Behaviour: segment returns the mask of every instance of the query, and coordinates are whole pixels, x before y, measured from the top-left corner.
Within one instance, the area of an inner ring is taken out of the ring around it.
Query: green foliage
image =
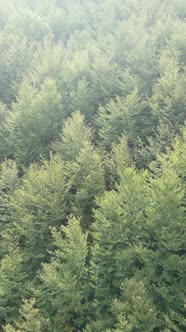
[[[100,332],[107,331],[185,332],[185,275],[186,265],[185,254],[186,162],[186,132],[184,127],[186,119],[185,77],[186,53],[186,0],[11,0],[0,0],[0,329],[9,332],[51,332],[72,331]]]
[[[42,44],[39,45],[33,55],[31,63],[30,70],[28,70],[28,77],[29,81],[33,83],[36,86],[40,87],[46,80],[50,79],[55,80],[57,88],[59,87],[61,80],[61,72],[63,68],[63,64],[65,53],[64,47],[62,43],[54,44],[53,36],[47,35],[44,39]]]
[[[5,324],[13,321],[18,316],[19,308],[21,304],[22,296],[26,295],[26,289],[25,284],[26,280],[26,276],[23,270],[23,259],[18,249],[16,249],[8,255],[4,256],[5,257],[1,260],[0,267],[0,322],[1,326]]]
[[[98,202],[100,206],[95,215],[96,220],[93,226],[93,242],[91,264],[91,270],[92,274],[91,278],[95,294],[95,302],[97,317],[103,320],[107,320],[107,313],[114,297],[118,295],[122,281],[126,277],[131,277],[139,269],[143,266],[143,260],[144,250],[142,245],[145,241],[146,234],[141,232],[142,226],[145,222],[144,210],[148,201],[148,191],[145,184],[145,174],[139,174],[131,168],[127,168],[123,173],[121,182],[118,188],[118,192],[115,191],[107,192],[103,198]]]
[[[92,210],[95,205],[95,197],[101,194],[104,190],[105,181],[104,176],[104,171],[100,155],[96,150],[92,144],[92,133],[89,127],[85,126],[84,116],[78,112],[73,114],[72,117],[68,118],[64,124],[63,131],[59,141],[54,144],[53,147],[61,157],[64,160],[68,161],[71,177],[69,184],[69,198],[71,202],[73,214],[83,219],[81,220],[83,227],[87,227],[92,220]]]
[[[184,68],[182,73],[176,58],[170,56],[165,52],[160,59],[159,68],[160,66],[160,77],[157,83],[155,84],[152,97],[152,108],[159,118],[166,117],[172,122],[173,120],[175,126],[181,123],[184,123],[185,119],[185,95],[183,91],[185,84],[185,79]]]
[[[89,226],[92,219],[92,210],[95,206],[95,198],[103,193],[105,187],[104,172],[102,165],[101,157],[99,155],[94,149],[91,145],[88,144],[81,150],[76,162],[75,162],[73,166],[73,173],[72,191],[76,190],[75,191],[74,200],[74,206],[73,210],[75,214],[82,217],[82,222],[85,227]]]
[[[51,31],[46,19],[44,19],[40,16],[24,7],[25,8],[18,7],[18,10],[16,9],[15,8],[9,17],[5,27],[5,31],[11,33],[15,31],[16,28],[18,34],[26,37],[31,40],[41,40]]]
[[[86,146],[88,142],[91,142],[91,130],[87,127],[86,127],[84,122],[85,120],[83,115],[82,115],[78,112],[74,113],[73,113],[72,117],[68,118],[64,124],[63,128],[63,132],[61,136],[60,135],[60,140],[54,144],[54,150],[65,160],[70,160],[74,161],[79,154],[81,150],[82,149]]]
[[[102,320],[107,319],[104,315],[109,311],[112,300],[120,294],[119,289],[124,278],[131,278],[134,276],[145,278],[149,289],[153,297],[157,312],[161,312],[158,324],[165,326],[164,315],[169,315],[171,311],[179,312],[181,316],[184,315],[184,272],[185,266],[184,251],[184,209],[182,205],[184,191],[176,174],[171,170],[166,167],[162,169],[163,173],[161,177],[152,178],[148,176],[150,184],[146,183],[146,173],[137,173],[132,169],[125,169],[122,175],[120,183],[116,191],[106,193],[99,203],[100,207],[96,212],[96,220],[93,226],[93,242],[91,264],[92,277],[91,277],[95,294],[95,305],[96,311]]]
[[[50,263],[43,265],[43,270],[40,276],[42,283],[37,293],[37,297],[41,303],[41,307],[47,317],[50,317],[49,330],[62,331],[75,331],[83,326],[86,317],[88,294],[88,271],[86,265],[86,261],[88,252],[87,241],[87,235],[82,232],[79,221],[74,218],[73,219],[69,219],[67,227],[62,226],[60,231],[52,230],[55,245],[58,249],[53,252],[53,257]]]
[[[2,124],[5,120],[8,113],[8,112],[7,108],[5,104],[2,104],[4,103],[0,101],[0,120],[1,126]]]
[[[137,331],[142,331],[147,332],[154,331],[157,323],[157,313],[154,305],[148,294],[142,281],[137,281],[134,279],[129,279],[124,282],[121,287],[122,294],[120,299],[118,301],[117,299],[113,301],[112,309],[117,317],[118,322],[116,326],[112,331],[120,332],[124,331],[128,332]]]
[[[109,104],[104,107],[100,107],[97,119],[96,120],[98,127],[100,127],[99,133],[101,145],[105,149],[109,149],[112,143],[117,143],[119,137],[123,134],[128,136],[129,140],[131,140],[131,135],[135,135],[135,117],[140,111],[141,106],[140,105],[140,100],[136,89],[124,99],[117,97],[116,100],[111,100]]]
[[[3,244],[2,243],[2,233],[10,227],[12,212],[12,210],[10,202],[11,196],[18,184],[18,171],[15,162],[10,160],[7,160],[1,164],[0,165],[0,239],[1,239],[0,243],[1,253],[4,252]]]
[[[1,57],[0,66],[0,100],[4,103],[11,106],[12,102],[15,101],[18,91],[24,76],[30,66],[30,64],[33,54],[33,44],[29,42],[25,36],[21,37],[19,35],[11,33],[6,33],[0,34],[0,59]]]
[[[18,182],[18,172],[17,167],[15,162],[11,160],[5,160],[0,166],[0,191],[5,193],[6,194],[10,194],[15,188]]]
[[[44,324],[44,320],[40,318],[39,314],[39,310],[35,307],[35,299],[30,299],[32,300],[24,300],[20,310],[20,316],[19,320],[15,322],[16,327],[15,328],[11,325],[9,324],[3,327],[4,332],[31,332],[39,332],[43,331],[42,327]]]
[[[39,160],[41,156],[44,157],[49,157],[50,147],[51,143],[57,138],[62,125],[62,119],[63,111],[60,102],[60,98],[54,81],[48,80],[43,83],[40,91],[34,89],[31,85],[26,82],[23,83],[15,104],[14,102],[14,111],[7,117],[3,129],[2,127],[1,135],[3,142],[1,151],[6,157],[13,156],[16,160],[19,167],[28,166],[31,162]]]
[[[47,250],[54,246],[51,240],[51,236],[49,226],[54,226],[58,227],[66,222],[67,216],[69,212],[68,207],[68,202],[65,197],[68,193],[68,182],[67,180],[70,175],[65,163],[57,156],[54,156],[49,162],[45,161],[41,165],[33,164],[30,168],[27,174],[22,181],[22,185],[15,192],[12,198],[11,205],[14,212],[12,217],[14,222],[12,226],[16,233],[16,236],[13,231],[13,235],[19,243],[24,253],[27,269],[31,274],[35,274],[39,264],[49,256]],[[10,231],[10,241],[12,236]]]

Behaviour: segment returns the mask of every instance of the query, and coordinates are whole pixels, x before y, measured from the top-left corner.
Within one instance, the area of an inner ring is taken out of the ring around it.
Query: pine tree
[[[175,169],[170,167],[170,161],[161,166],[151,168],[152,174],[144,173],[137,173],[134,169],[130,168],[123,171],[117,190],[109,192],[98,202],[100,206],[95,215],[96,220],[93,226],[93,244],[91,262],[91,275],[92,285],[95,293],[92,328],[99,332],[114,324],[114,317],[108,319],[112,300],[120,295],[120,287],[123,280],[135,277],[141,281],[145,280],[147,291],[151,296],[157,312],[159,312],[157,324],[163,329],[169,328],[173,324],[182,330],[185,325],[184,318],[184,279],[185,261],[184,228],[185,212],[183,204],[184,194],[184,188],[175,172]]]
[[[1,127],[2,125],[5,120],[8,113],[8,110],[5,104],[4,105],[2,101],[0,101],[0,121]]]
[[[95,307],[97,318],[104,322],[100,323],[103,329],[110,325],[107,315],[109,314],[112,300],[120,293],[121,284],[125,278],[131,278],[137,271],[142,269],[145,252],[144,244],[146,240],[147,236],[146,232],[144,228],[146,223],[145,218],[145,210],[148,203],[148,189],[145,181],[146,173],[137,173],[133,168],[127,168],[122,172],[122,177],[116,191],[106,192],[104,197],[97,201],[100,207],[96,211],[95,216],[96,220],[93,225],[93,242],[91,262],[92,284],[95,294]]]
[[[0,245],[0,256],[7,249],[7,245],[2,241],[2,236],[4,231],[5,232],[10,226],[12,213],[13,211],[12,210],[10,200],[11,202],[11,197],[18,184],[18,171],[15,162],[10,160],[7,160],[1,164],[0,165],[0,240],[1,238]]]
[[[104,171],[101,157],[92,143],[92,132],[90,128],[86,126],[84,116],[77,112],[66,120],[60,140],[54,144],[54,148],[63,160],[67,160],[71,174],[71,178],[69,182],[69,199],[71,203],[71,207],[73,212],[77,217],[81,217],[82,226],[87,227],[92,222],[92,211],[95,206],[95,197],[101,194],[104,189]]]
[[[105,107],[101,106],[99,109],[98,115],[96,120],[96,124],[98,125],[99,132],[100,144],[103,149],[110,150],[112,143],[118,143],[119,138],[123,135],[126,135],[131,142],[132,143],[131,139],[134,139],[136,132],[136,128],[135,117],[140,111],[141,106],[140,105],[140,99],[138,95],[138,91],[135,89],[132,93],[128,95],[125,99],[117,97],[116,100],[111,100]]]
[[[114,143],[113,142],[111,151],[109,153],[105,153],[104,160],[105,175],[106,181],[106,188],[109,189],[114,189],[119,181],[120,177],[122,173],[125,168],[134,166],[132,158],[130,148],[129,150],[128,142],[127,138],[123,135],[119,138],[119,143]]]
[[[159,64],[160,77],[154,87],[153,92],[150,103],[152,108],[153,112],[157,118],[163,121],[167,118],[167,122],[169,125],[169,121],[174,127],[175,131],[179,132],[179,126],[184,124],[185,119],[185,99],[184,88],[186,83],[185,79],[184,70],[178,62],[176,56],[172,56],[165,51],[160,59]]]
[[[39,87],[48,79],[54,80],[59,91],[60,91],[61,73],[63,67],[64,57],[64,45],[60,42],[56,44],[54,40],[53,35],[49,34],[43,39],[43,43],[39,45],[33,55],[31,63],[30,70],[28,70],[28,80],[34,84],[34,86]],[[35,4],[36,5],[39,3]]]
[[[26,275],[23,269],[23,259],[18,249],[14,249],[14,251],[9,253],[9,255],[4,256],[0,264],[0,326],[10,322],[17,318],[22,298],[27,293],[25,285],[26,281]]]
[[[104,171],[100,155],[94,148],[93,146],[88,143],[87,142],[81,150],[76,160],[72,166],[71,190],[73,194],[71,197],[73,211],[78,217],[82,217],[82,225],[86,228],[90,226],[92,219],[93,210],[96,204],[96,196],[100,196],[103,192],[105,187]]]
[[[61,136],[60,135],[60,140],[53,145],[55,151],[65,160],[70,160],[75,161],[79,154],[82,148],[85,147],[88,142],[91,142],[92,136],[92,134],[90,128],[86,127],[85,124],[85,120],[84,116],[80,113],[79,112],[78,112],[73,113],[65,122],[63,128],[63,132]]]
[[[157,312],[152,300],[145,287],[143,281],[138,281],[134,279],[127,279],[122,283],[121,290],[122,293],[120,298],[114,300],[112,305],[112,309],[117,318],[117,323],[115,328],[110,331],[121,332],[125,331],[128,332],[136,331],[153,332],[157,325]]]
[[[88,277],[88,271],[86,265],[88,251],[87,242],[87,235],[82,232],[79,221],[74,218],[69,220],[67,227],[62,226],[60,231],[52,230],[53,237],[57,248],[53,253],[53,257],[50,263],[43,265],[43,270],[40,276],[41,282],[37,294],[38,300],[40,301],[43,314],[44,315],[49,318],[49,330],[62,331],[74,331],[81,330],[86,320],[87,305],[88,297],[88,286],[89,282]]]
[[[24,254],[25,263],[25,267],[28,273],[32,275],[32,278],[36,273],[38,268],[42,262],[47,260],[49,256],[49,251],[53,246],[53,242],[51,238],[51,234],[49,228],[51,226],[59,228],[61,225],[66,223],[68,214],[70,214],[68,195],[68,190],[70,173],[68,168],[65,163],[61,160],[59,156],[53,156],[50,161],[43,161],[40,165],[36,164],[32,164],[24,178],[22,180],[22,185],[14,193],[11,200],[11,206],[13,210],[12,218],[13,222],[5,237],[7,242],[7,235],[10,242],[16,242],[20,243],[20,247]]]
[[[29,42],[25,36],[21,36],[14,31],[12,32],[5,30],[3,34],[1,34],[0,43],[0,56],[1,60],[0,67],[0,99],[3,103],[11,108],[12,104],[15,100],[22,81],[25,74],[30,67],[31,61],[33,54],[33,43]],[[3,6],[7,7],[6,5]],[[11,3],[10,6],[11,9]]]
[[[36,302],[34,298],[29,300],[24,300],[20,310],[20,318],[12,325],[9,324],[3,327],[3,331],[6,332],[40,332],[44,331],[43,326],[44,328],[44,320],[40,317],[39,312],[39,310],[35,306]]]
[[[62,126],[62,110],[61,101],[54,81],[48,80],[43,83],[40,91],[33,88],[29,83],[25,82],[22,84],[17,101],[14,105],[14,111],[6,118],[6,122],[1,132],[2,144],[2,149],[5,147],[4,157],[15,157],[19,167],[28,166],[31,162],[39,160],[41,156],[49,158],[50,148],[51,144],[56,140]]]
[[[184,278],[185,262],[184,255],[185,251],[184,230],[185,210],[183,206],[184,189],[180,182],[180,181],[174,170],[171,170],[167,167],[162,167],[162,175],[159,177],[159,169],[156,170],[157,177],[151,180],[151,199],[152,201],[147,210],[149,241],[146,263],[144,269],[144,275],[148,275],[148,280],[157,310],[160,312],[159,316],[159,320],[163,327],[167,327],[165,316],[170,316],[172,311],[183,317],[184,315]],[[181,323],[177,322],[176,324],[178,328]]]
[[[26,5],[25,7],[19,6],[18,9],[15,5],[14,8],[11,15],[10,15],[6,24],[6,30],[10,33],[14,33],[15,30],[18,34],[18,35],[23,36],[28,38],[28,40],[41,41],[45,36],[51,32],[51,30],[48,24],[45,19],[44,19],[39,15],[31,10],[30,11]]]

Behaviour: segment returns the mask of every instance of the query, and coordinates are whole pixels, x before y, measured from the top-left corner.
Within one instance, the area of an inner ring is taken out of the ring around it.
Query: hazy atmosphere
[[[186,332],[186,237],[184,233],[186,222],[186,0],[0,0],[0,332]]]

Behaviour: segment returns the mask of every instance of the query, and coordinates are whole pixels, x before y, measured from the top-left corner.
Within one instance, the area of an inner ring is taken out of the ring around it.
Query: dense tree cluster
[[[181,332],[186,330],[186,295],[185,291],[186,249],[185,227],[186,223],[186,62],[186,0],[0,0],[0,331],[10,332]]]

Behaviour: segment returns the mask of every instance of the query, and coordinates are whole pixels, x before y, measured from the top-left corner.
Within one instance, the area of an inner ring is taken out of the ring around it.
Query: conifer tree
[[[7,323],[13,322],[18,316],[19,308],[21,304],[22,298],[27,293],[25,284],[26,282],[26,275],[23,268],[23,259],[18,249],[14,249],[14,251],[10,252],[8,255],[4,256],[0,263],[0,326],[4,325]]]
[[[21,36],[14,31],[10,32],[5,30],[3,34],[1,34],[0,41],[0,56],[1,60],[0,67],[0,99],[3,103],[11,108],[12,104],[15,100],[20,87],[22,81],[26,72],[29,70],[33,53],[34,43],[27,40],[26,36]],[[7,7],[7,4],[4,4],[4,7]],[[11,9],[11,3],[10,6]]]
[[[69,170],[61,159],[56,155],[49,161],[43,160],[42,165],[32,164],[32,165],[23,179],[22,184],[14,193],[11,200],[11,206],[14,212],[12,216],[13,222],[10,228],[7,232],[6,237],[9,236],[9,241],[15,241],[20,243],[20,247],[24,254],[25,262],[25,268],[30,275],[35,275],[42,261],[47,261],[49,254],[48,250],[53,249],[53,243],[49,227],[52,226],[57,228],[66,223],[68,214],[70,214],[68,196],[68,180],[70,176]]]
[[[65,121],[62,134],[60,136],[60,140],[53,145],[55,151],[61,156],[63,160],[68,160],[75,161],[77,156],[78,156],[82,148],[86,146],[88,142],[91,142],[92,136],[91,129],[87,127],[86,128],[84,115],[83,115],[79,112],[75,112],[74,114]]]
[[[4,243],[2,240],[3,231],[4,233],[10,226],[12,213],[11,202],[10,204],[12,194],[18,185],[18,171],[15,162],[10,160],[7,160],[0,164],[0,240],[1,238],[0,245],[0,252],[1,250],[0,256],[7,248],[7,246],[4,247]]]
[[[55,143],[53,147],[63,160],[67,160],[71,176],[69,183],[69,199],[71,203],[71,207],[73,212],[77,217],[81,217],[82,226],[86,227],[92,222],[92,211],[95,206],[95,198],[104,191],[104,184],[105,184],[103,164],[100,155],[92,143],[92,132],[90,128],[86,126],[84,116],[77,112],[67,119],[64,125],[63,132],[59,141]]]
[[[92,222],[92,218],[93,210],[96,204],[96,196],[100,196],[103,192],[105,187],[104,171],[101,158],[98,152],[94,148],[93,146],[87,143],[81,150],[76,160],[73,165],[72,169],[72,173],[71,190],[73,194],[71,199],[72,199],[73,204],[72,208],[74,213],[79,217],[82,217],[82,223],[83,227],[87,228]]]
[[[120,298],[114,300],[112,305],[112,309],[117,318],[117,323],[115,328],[110,331],[121,332],[125,331],[128,332],[136,331],[153,332],[157,325],[157,312],[152,300],[145,287],[143,281],[138,281],[134,279],[125,280],[122,284],[121,289],[122,293]]]
[[[49,330],[55,330],[56,332],[65,331],[74,331],[81,330],[86,320],[86,315],[88,307],[88,292],[89,288],[88,271],[86,265],[88,251],[87,242],[87,235],[82,232],[79,221],[74,218],[68,220],[68,226],[62,226],[60,231],[52,230],[53,237],[57,248],[53,253],[53,257],[50,263],[43,265],[43,270],[40,275],[41,281],[37,294],[38,300],[40,301],[43,314],[49,318]]]
[[[185,243],[184,238],[185,208],[183,204],[184,196],[184,187],[174,169],[170,168],[169,163],[162,165],[161,176],[158,174],[160,170],[152,167],[152,171],[156,173],[156,177],[151,180],[151,199],[152,201],[147,211],[149,239],[147,258],[146,265],[144,269],[144,275],[148,274],[148,278],[156,307],[161,314],[159,314],[159,319],[163,326],[166,327],[166,320],[164,316],[172,316],[172,323],[176,320],[171,313],[177,313],[178,317],[180,314],[180,323],[178,320],[176,325],[182,329],[181,317],[183,317],[185,312],[184,278],[185,262]]]
[[[185,78],[184,68],[179,65],[177,58],[172,56],[166,52],[164,52],[160,59],[159,64],[160,79],[156,83],[154,87],[153,92],[151,99],[151,106],[155,116],[164,121],[167,117],[167,122],[169,125],[169,121],[174,126],[174,130],[179,132],[179,126],[184,124],[185,119],[186,121],[185,112],[185,99],[184,88],[186,83]]]
[[[96,120],[99,129],[100,146],[107,150],[111,148],[112,143],[118,143],[118,139],[123,135],[127,135],[130,141],[133,136],[133,140],[136,134],[135,130],[136,130],[135,116],[140,112],[140,99],[136,89],[125,98],[121,98],[117,97],[116,100],[111,100],[105,107],[101,106],[99,109],[98,116]]]
[[[16,103],[14,103],[14,111],[6,118],[6,122],[1,130],[2,148],[5,146],[7,150],[2,154],[6,157],[14,157],[20,167],[27,166],[34,161],[38,161],[41,156],[45,157],[49,157],[51,143],[57,139],[60,130],[62,126],[62,110],[61,101],[54,81],[48,80],[43,83],[40,91],[33,88],[28,82],[24,82],[20,90]]]
[[[108,319],[107,317],[112,300],[120,293],[120,288],[124,278],[131,278],[137,271],[142,269],[143,265],[143,257],[145,253],[145,249],[143,246],[146,240],[147,234],[144,228],[146,223],[145,218],[145,210],[148,203],[148,189],[145,182],[146,173],[137,173],[133,168],[127,168],[123,171],[120,183],[117,187],[117,191],[106,192],[105,196],[98,201],[100,208],[96,211],[95,216],[96,220],[93,225],[93,242],[91,262],[92,283],[95,294],[95,308],[97,314],[97,318],[104,322],[102,328],[108,327],[107,323]]]
[[[43,326],[44,328],[44,320],[40,317],[39,312],[39,311],[35,306],[36,302],[34,298],[29,300],[24,300],[20,310],[20,318],[13,324],[12,325],[8,324],[7,325],[3,327],[3,331],[6,332],[44,332]]]
[[[4,105],[2,101],[0,101],[0,123],[1,127],[2,125],[5,120],[8,113],[8,110],[5,104]]]

